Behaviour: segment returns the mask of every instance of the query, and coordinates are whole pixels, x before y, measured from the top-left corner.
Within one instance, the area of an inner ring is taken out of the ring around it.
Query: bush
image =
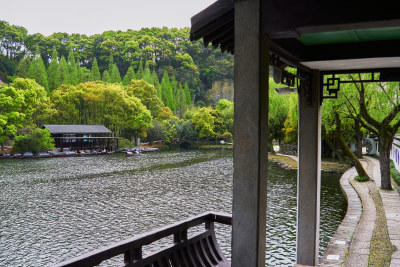
[[[19,135],[15,137],[15,142],[12,151],[14,153],[19,153],[30,152],[35,153],[44,152],[54,148],[54,140],[51,136],[50,130],[46,129],[41,129],[37,128],[35,129],[27,129],[27,133],[24,135]]]
[[[390,172],[393,179],[400,187],[400,174],[395,167],[395,166],[392,160],[390,162]]]
[[[357,176],[353,179],[359,182],[364,182],[369,181],[369,178],[364,176]]]
[[[127,139],[121,139],[123,140],[119,140],[118,143],[118,149],[128,148],[135,147],[135,144]]]
[[[233,135],[229,132],[224,132],[221,137],[222,137],[222,140],[223,138],[226,142],[231,143],[233,142]]]

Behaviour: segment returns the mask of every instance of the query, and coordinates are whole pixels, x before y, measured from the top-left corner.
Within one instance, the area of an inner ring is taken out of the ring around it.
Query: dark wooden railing
[[[55,265],[56,267],[89,266],[95,266],[106,260],[110,259],[119,255],[124,255],[124,264],[121,266],[132,267],[140,266],[147,267],[169,266],[168,267],[214,266],[229,267],[230,263],[223,254],[216,240],[214,228],[214,222],[230,225],[232,224],[232,219],[230,215],[221,213],[208,212],[153,231],[138,235],[105,248],[99,249],[89,253]],[[173,237],[173,243],[169,246],[145,257],[142,256],[142,247],[169,236]],[[205,230],[188,239],[188,229],[205,223]]]

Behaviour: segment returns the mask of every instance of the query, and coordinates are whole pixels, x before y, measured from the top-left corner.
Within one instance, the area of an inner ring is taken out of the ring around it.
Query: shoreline
[[[280,154],[273,155],[270,153],[268,153],[268,160],[269,160],[276,163],[285,169],[296,170],[297,170],[297,156],[288,155]],[[351,167],[346,164],[345,164],[338,162],[325,161],[321,161],[321,171],[327,173],[336,173],[340,174],[343,173]]]

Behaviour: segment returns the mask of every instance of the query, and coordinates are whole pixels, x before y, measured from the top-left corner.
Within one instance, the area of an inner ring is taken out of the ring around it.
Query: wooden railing
[[[105,248],[99,249],[89,253],[55,265],[56,267],[89,266],[95,266],[106,260],[108,260],[119,255],[124,255],[124,266],[142,266],[146,267],[165,266],[169,266],[173,267],[178,266],[230,266],[229,262],[223,254],[218,244],[215,235],[214,226],[214,222],[230,225],[232,224],[232,219],[230,215],[221,213],[208,212],[153,231],[138,235]],[[173,237],[173,241],[171,245],[161,250],[147,256],[143,258],[142,247],[169,236]],[[188,229],[205,223],[205,229],[200,233],[188,239]]]

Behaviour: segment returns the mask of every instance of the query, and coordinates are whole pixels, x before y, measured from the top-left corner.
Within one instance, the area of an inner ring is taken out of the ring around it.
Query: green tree
[[[102,81],[105,82],[111,82],[111,80],[108,70],[106,70],[103,72]]]
[[[390,151],[394,137],[400,127],[400,96],[398,93],[399,87],[398,83],[366,83],[361,81],[364,79],[371,79],[370,74],[358,75],[348,75],[346,78],[354,83],[344,86],[342,95],[345,99],[347,115],[359,123],[369,131],[373,133],[378,137],[379,145],[379,155],[381,178],[381,189],[392,189],[389,169],[390,159]]]
[[[22,96],[24,100],[20,110],[24,115],[24,126],[40,127],[44,125],[44,124],[53,113],[47,92],[44,87],[35,82],[34,80],[28,79],[17,78],[14,82],[10,84],[17,91],[18,95]]]
[[[111,83],[121,83],[121,78],[120,73],[116,64],[113,64],[111,71],[110,80]]]
[[[21,60],[16,68],[15,73],[18,77],[25,78],[27,77],[29,69],[31,62],[30,57],[28,56],[26,56],[22,59],[24,60]]]
[[[154,86],[148,83],[143,80],[132,80],[129,85],[126,88],[128,95],[134,96],[140,99],[142,103],[143,104],[144,104],[151,113],[154,119],[155,118],[159,116],[160,112],[163,107],[162,101],[158,98],[157,94],[157,90],[154,87]]]
[[[132,81],[130,80],[135,80],[135,74],[134,70],[132,66],[131,65],[128,69],[128,70],[126,74],[123,79],[123,85],[130,85],[128,84]]]
[[[92,80],[94,81],[101,80],[101,76],[97,62],[97,60],[95,56],[92,63],[91,73],[92,75]]]
[[[24,135],[19,135],[15,137],[15,142],[13,146],[13,153],[33,152],[34,153],[44,152],[50,150],[54,148],[54,140],[51,136],[51,132],[47,129],[43,129],[37,128],[35,129],[29,129],[28,133]]]
[[[143,79],[144,70],[143,67],[142,61],[140,61],[139,64],[138,71],[137,69],[136,75],[136,79],[140,80]]]
[[[210,108],[206,107],[202,108],[197,112],[193,115],[192,122],[195,127],[195,128],[199,133],[199,137],[202,138],[213,138],[216,136],[216,132],[214,132],[215,125],[214,124],[214,117],[211,113],[212,109]]]
[[[289,112],[289,108],[294,114],[294,106],[290,107],[289,103],[293,103],[293,101],[289,101],[288,98],[297,99],[288,95],[278,95],[275,89],[278,85],[274,83],[272,78],[270,78],[269,83],[269,109],[268,118],[269,144],[268,144],[270,152],[275,153],[273,149],[273,141],[275,140],[281,143],[281,141],[285,139],[285,133],[284,129],[285,125],[285,122],[288,118]],[[288,141],[293,142],[294,134],[297,134],[297,123],[294,123],[291,118],[286,125],[291,125],[286,129],[289,137]],[[290,132],[289,127],[293,128]]]
[[[21,111],[22,107],[24,104],[24,98],[11,86],[0,86],[0,142],[2,150],[4,149],[4,143],[10,138],[14,136],[17,132],[17,130],[23,126],[25,115]]]
[[[59,65],[58,60],[58,54],[56,49],[54,48],[52,52],[51,61],[48,67],[47,71],[49,87],[50,92],[55,89],[56,89],[56,84],[57,84],[56,80],[57,76],[57,70]]]
[[[164,105],[168,106],[174,113],[175,111],[175,106],[174,102],[173,91],[170,81],[168,73],[165,71],[163,76],[161,84],[162,92],[162,96],[161,100],[163,101]]]
[[[41,85],[47,90],[49,89],[48,83],[48,79],[46,69],[43,61],[41,56],[38,52],[36,56],[35,54],[34,60],[31,63],[26,77],[36,80],[37,83]]]
[[[58,66],[56,75],[54,83],[54,88],[57,88],[63,84],[70,84],[70,75],[69,71],[68,64],[65,59],[66,58],[62,56],[60,60],[59,66]]]

